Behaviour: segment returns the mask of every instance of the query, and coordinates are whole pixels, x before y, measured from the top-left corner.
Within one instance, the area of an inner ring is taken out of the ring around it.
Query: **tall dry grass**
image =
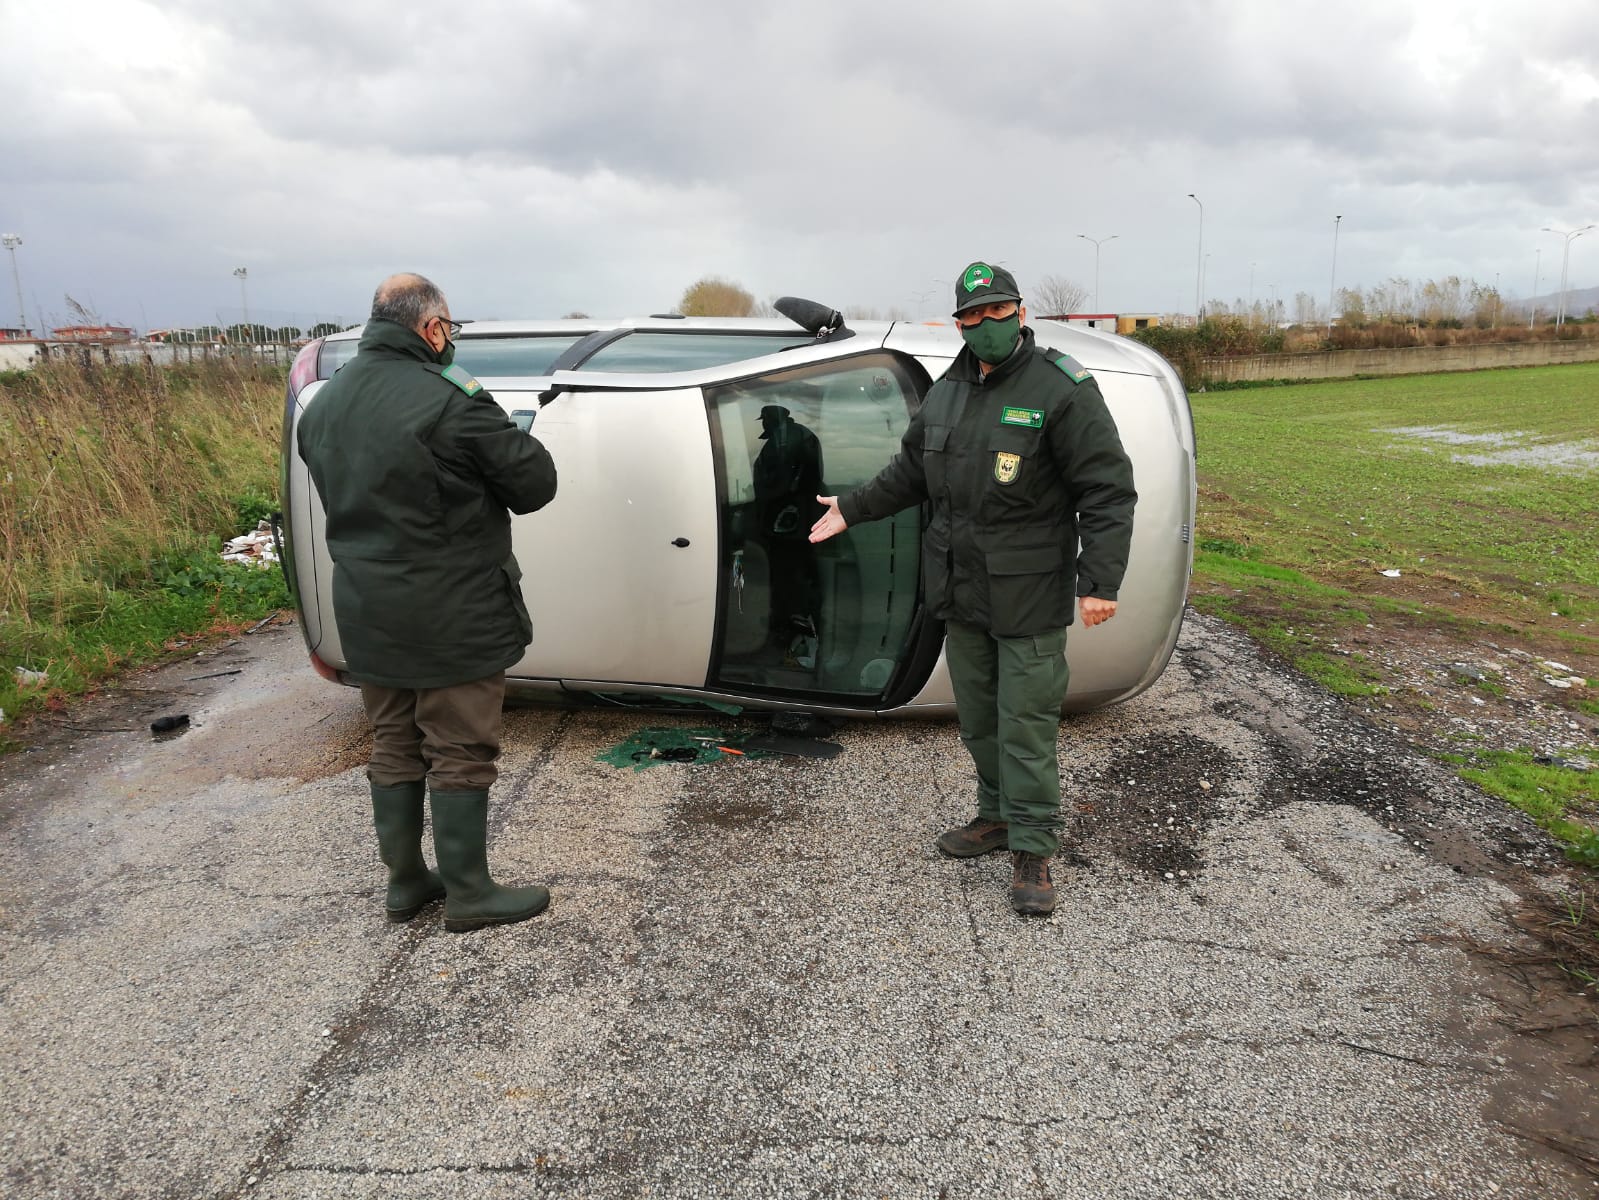
[[[70,362],[51,362],[0,379],[0,623],[69,625],[95,617],[111,592],[148,582],[162,557],[194,550],[215,536],[231,536],[242,508],[268,506],[277,489],[277,459],[284,374],[225,361],[170,368],[134,365],[86,367]]]

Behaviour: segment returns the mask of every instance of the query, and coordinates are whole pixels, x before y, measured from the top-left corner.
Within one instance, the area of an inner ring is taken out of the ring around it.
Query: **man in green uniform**
[[[1004,269],[978,261],[965,268],[955,286],[955,315],[966,345],[913,417],[895,458],[876,478],[843,497],[817,497],[828,509],[814,525],[810,540],[821,541],[859,522],[884,518],[918,503],[931,505],[923,546],[926,597],[931,613],[946,622],[945,654],[955,695],[961,735],[977,767],[976,817],[940,836],[936,843],[946,855],[969,857],[1008,847],[1013,857],[1012,906],[1022,915],[1046,915],[1056,907],[1050,861],[1059,848],[1060,786],[1056,740],[1068,673],[1063,651],[1075,601],[1087,628],[1113,617],[1128,557],[1136,497],[1130,464],[1095,380],[1073,358],[1036,345],[1014,277]]]
[[[325,509],[336,624],[350,675],[358,681],[374,733],[368,773],[380,857],[390,871],[385,910],[392,921],[408,921],[433,899],[445,898],[445,928],[458,931],[525,920],[545,910],[551,897],[544,887],[502,887],[491,879],[486,860],[487,794],[497,775],[505,670],[521,658],[533,634],[511,545],[509,512],[528,513],[545,506],[556,493],[556,469],[543,444],[517,428],[479,382],[453,363],[455,323],[441,290],[421,276],[402,273],[379,285],[356,357],[316,394],[298,425],[298,445]],[[427,868],[421,850],[425,788],[431,795],[437,874]]]

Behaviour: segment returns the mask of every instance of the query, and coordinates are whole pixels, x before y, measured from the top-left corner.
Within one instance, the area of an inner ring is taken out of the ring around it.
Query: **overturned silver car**
[[[807,541],[815,494],[841,494],[873,477],[892,458],[912,414],[963,345],[954,325],[844,321],[824,306],[780,301],[789,319],[655,317],[625,321],[472,322],[460,333],[455,361],[478,378],[517,423],[537,434],[557,463],[560,492],[546,509],[513,520],[513,539],[535,632],[531,648],[506,676],[510,695],[570,703],[709,702],[858,716],[953,713],[953,695],[942,658],[942,628],[924,611],[920,559],[921,509],[853,528],[818,546]],[[1038,343],[1070,354],[1094,373],[1132,462],[1139,496],[1130,558],[1116,619],[1091,630],[1075,626],[1067,642],[1071,675],[1065,710],[1086,709],[1132,697],[1163,671],[1178,637],[1191,565],[1196,488],[1193,428],[1186,392],[1167,362],[1136,342],[1059,322],[1033,321]],[[356,353],[359,329],[310,343],[296,358],[287,389],[282,456],[284,563],[314,668],[343,682],[322,506],[295,446],[295,424],[333,373]]]

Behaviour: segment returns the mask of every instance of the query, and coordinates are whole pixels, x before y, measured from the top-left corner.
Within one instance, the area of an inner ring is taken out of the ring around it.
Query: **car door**
[[[530,431],[549,449],[558,471],[557,496],[544,510],[513,520],[513,545],[523,572],[523,593],[533,620],[534,638],[528,653],[508,674],[516,678],[562,681],[574,688],[631,684],[697,690],[705,685],[715,626],[717,517],[715,478],[703,394],[698,387],[659,390],[565,391],[538,410]],[[518,399],[511,408],[532,407]]]

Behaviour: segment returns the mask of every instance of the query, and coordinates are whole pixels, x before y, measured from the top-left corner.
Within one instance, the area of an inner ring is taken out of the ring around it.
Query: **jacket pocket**
[[[992,431],[988,442],[990,479],[1000,487],[1011,487],[1035,470],[1041,438],[1041,430],[1001,425]]]
[[[989,577],[990,619],[991,632],[997,636],[1026,636],[1064,627],[1071,622],[1073,590],[1064,551],[1058,544],[997,550],[986,553],[986,564]]]
[[[518,627],[523,647],[529,646],[533,638],[533,631],[531,619],[523,598],[521,584],[522,574],[514,555],[501,564],[500,571],[508,603]]]

